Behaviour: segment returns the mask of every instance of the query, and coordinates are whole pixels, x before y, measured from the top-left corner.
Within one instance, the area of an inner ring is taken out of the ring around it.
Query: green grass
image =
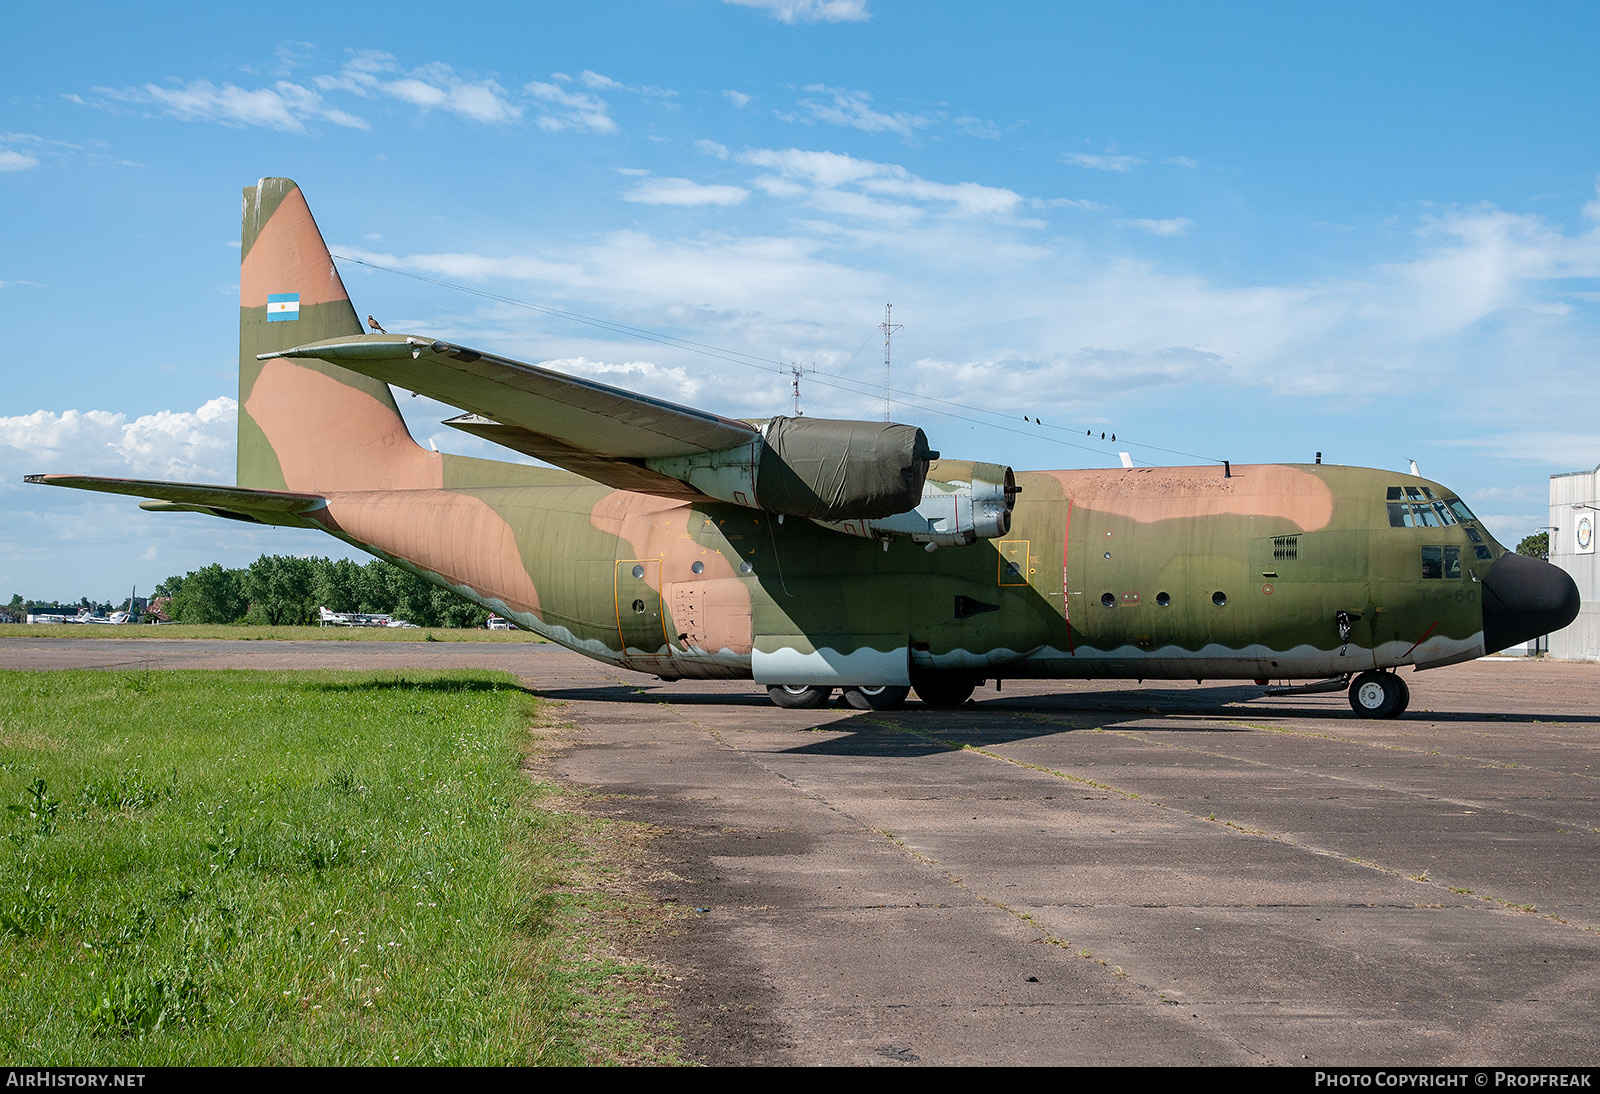
[[[67,638],[193,638],[204,639],[356,641],[443,642],[544,642],[531,632],[461,628],[352,628],[342,627],[179,624],[110,626],[86,624],[0,624],[0,637]]]
[[[603,1061],[673,1062],[678,1057],[651,1004],[652,972],[621,959],[602,932],[618,924],[641,930],[637,904],[614,894],[618,855],[596,849],[628,834],[572,810],[527,772],[537,702],[504,673],[5,672],[0,684],[0,1056],[17,1065],[298,1064],[568,1064]]]

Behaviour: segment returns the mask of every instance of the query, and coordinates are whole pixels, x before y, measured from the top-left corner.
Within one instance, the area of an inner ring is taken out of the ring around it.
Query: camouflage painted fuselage
[[[305,518],[364,549],[402,563],[554,641],[599,659],[664,677],[754,677],[768,683],[901,683],[910,667],[987,676],[1282,678],[1327,676],[1378,667],[1443,664],[1482,653],[1481,575],[1503,551],[1472,524],[1392,528],[1386,500],[1390,487],[1428,487],[1437,499],[1449,496],[1438,484],[1389,472],[1319,465],[1195,468],[1038,472],[1018,476],[1023,492],[1007,539],[929,552],[906,540],[883,545],[733,505],[696,504],[608,489],[565,472],[429,454],[443,472],[435,490],[328,492],[326,508]],[[1450,548],[1460,567],[1424,579],[1423,547]]]

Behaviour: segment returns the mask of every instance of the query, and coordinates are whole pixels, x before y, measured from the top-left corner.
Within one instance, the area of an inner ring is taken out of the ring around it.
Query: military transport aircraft
[[[1015,472],[1003,465],[942,458],[912,425],[782,417],[754,423],[724,418],[422,335],[365,333],[301,192],[290,179],[266,178],[243,192],[237,487],[38,474],[27,481],[145,497],[143,508],[323,530],[584,655],[663,678],[754,678],[780,707],[820,706],[838,687],[852,707],[881,710],[905,703],[910,688],[934,707],[965,703],[979,682],[1025,677],[1316,680],[1305,689],[1344,689],[1358,715],[1396,717],[1410,695],[1396,668],[1426,669],[1474,658],[1567,625],[1578,613],[1578,589],[1559,568],[1504,551],[1451,489],[1411,474],[1315,464]],[[413,442],[389,385],[437,398],[465,412],[446,424],[554,465],[555,469],[441,454]]]

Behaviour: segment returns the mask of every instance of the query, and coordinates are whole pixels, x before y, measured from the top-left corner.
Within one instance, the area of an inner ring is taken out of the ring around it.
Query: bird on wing
[[[386,331],[373,316],[369,314],[367,318],[367,323],[370,329],[377,333],[387,333]]]

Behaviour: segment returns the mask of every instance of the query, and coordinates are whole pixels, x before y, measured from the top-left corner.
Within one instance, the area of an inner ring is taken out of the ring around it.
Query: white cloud
[[[578,267],[533,256],[494,257],[468,253],[446,253],[399,255],[373,252],[360,248],[342,246],[333,248],[337,252],[376,266],[413,270],[466,281],[479,281],[497,278],[517,280],[548,280],[558,282],[574,277],[580,272]]]
[[[407,71],[400,66],[392,55],[377,51],[361,51],[354,54],[338,75],[317,77],[315,83],[324,90],[344,90],[366,98],[387,96],[428,111],[439,110],[488,124],[509,122],[521,117],[523,110],[508,99],[504,88],[493,79],[467,80],[458,76],[450,65],[438,62],[429,63]]]
[[[981,139],[992,140],[998,140],[1001,135],[1000,128],[993,122],[969,116],[959,116],[952,119],[952,124],[963,134]]]
[[[620,91],[647,97],[670,99],[677,96],[677,92],[672,89],[649,85],[631,85],[624,84],[608,76],[588,70],[579,73],[578,80],[591,90],[600,91]],[[557,73],[556,78],[564,81],[569,78]]]
[[[1595,187],[1596,197],[1584,205],[1581,210],[1584,216],[1588,219],[1596,221],[1600,221],[1600,179],[1597,179]]]
[[[1129,172],[1135,167],[1143,163],[1141,158],[1129,155],[1122,155],[1109,153],[1103,154],[1070,153],[1062,157],[1064,162],[1089,169],[1125,173]]]
[[[830,96],[832,102],[821,102],[811,99],[802,99],[799,104],[813,119],[835,125],[858,129],[868,133],[893,132],[909,139],[916,130],[930,125],[929,119],[923,116],[900,113],[891,115],[872,109],[871,95],[866,92],[812,85],[805,89],[813,93],[825,93]]]
[[[737,159],[747,164],[775,169],[789,177],[800,177],[818,187],[830,188],[859,181],[882,171],[881,165],[839,153],[810,151],[791,148],[784,150],[757,149],[740,154]]]
[[[692,400],[701,392],[701,382],[686,367],[670,367],[648,361],[627,361],[619,363],[596,362],[580,356],[540,361],[540,366],[560,372],[596,380],[633,391],[678,400]]]
[[[684,178],[647,178],[623,193],[624,201],[656,205],[708,205],[729,206],[743,203],[749,192],[745,188],[729,185],[703,185]]]
[[[327,95],[346,94],[369,100],[387,97],[427,112],[439,111],[487,124],[506,123],[520,118],[524,109],[510,100],[504,88],[493,79],[469,79],[459,76],[450,65],[436,62],[406,70],[389,54],[377,51],[360,51],[353,54],[338,73],[313,76],[304,84],[281,79],[269,86],[246,88],[230,83],[218,85],[204,79],[168,85],[149,83],[131,88],[95,88],[102,101],[91,105],[126,104],[145,107],[181,120],[210,122],[237,127],[259,127],[299,133],[316,121],[355,129],[370,129],[367,119],[328,102]],[[306,63],[296,58],[296,68]],[[83,103],[77,95],[67,98]]]
[[[17,464],[23,456],[37,466],[29,466],[22,474],[45,470],[108,474],[115,476],[215,482],[231,479],[238,404],[230,397],[217,397],[194,411],[162,411],[128,421],[124,414],[98,410],[56,412],[40,410],[27,415],[0,417],[0,446],[13,451],[5,464]]]
[[[1089,211],[1100,211],[1106,208],[1105,204],[1085,199],[1052,198],[1048,199],[1032,199],[1030,203],[1033,207],[1042,209],[1049,208],[1071,208]]]
[[[867,195],[942,204],[947,210],[973,216],[1004,216],[1022,204],[1021,196],[1010,190],[973,183],[938,183],[915,176],[899,165],[862,160],[838,153],[790,149],[782,150],[759,149],[747,151],[735,157],[740,162],[777,171],[781,178],[758,178],[755,183],[771,195],[781,197],[809,194],[809,202],[825,211],[862,216],[882,216],[888,209],[880,203],[861,201]],[[843,187],[853,187],[861,193],[846,191]]]
[[[734,90],[724,90],[722,93],[724,97],[728,98],[737,109],[742,109],[750,104],[753,100],[753,96]]]
[[[12,150],[4,147],[0,147],[0,171],[15,171],[26,170],[37,166],[40,162],[37,157],[29,154]]]
[[[492,81],[476,84],[457,82],[440,84],[414,78],[406,78],[386,83],[383,88],[389,95],[425,109],[442,109],[482,122],[498,122],[514,119],[522,113],[521,108],[508,104],[503,97],[503,90]]]
[[[302,85],[280,80],[271,87],[247,89],[228,83],[219,86],[202,79],[177,86],[168,87],[152,84],[123,89],[95,88],[105,99],[150,107],[183,121],[213,122],[232,127],[260,127],[292,132],[304,132],[307,122],[318,119],[353,128],[368,128],[366,121],[343,111],[326,107],[320,94]]]
[[[1114,222],[1119,226],[1135,228],[1160,237],[1183,236],[1193,224],[1192,219],[1181,218],[1155,219],[1146,218],[1126,219],[1119,219]]]
[[[605,134],[616,133],[618,128],[614,120],[609,116],[607,104],[599,97],[583,92],[567,90],[558,83],[536,81],[526,84],[524,90],[540,101],[543,111],[537,121],[539,127],[552,132],[573,129]],[[571,79],[558,74],[554,79],[564,82]]]
[[[823,22],[846,22],[865,21],[870,18],[866,0],[723,0],[727,4],[759,9],[787,24]]]

